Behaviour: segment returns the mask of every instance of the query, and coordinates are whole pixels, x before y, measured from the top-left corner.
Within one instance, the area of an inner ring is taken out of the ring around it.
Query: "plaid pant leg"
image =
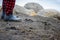
[[[4,13],[6,8],[6,2],[7,4],[6,0],[3,0],[2,7]]]
[[[8,15],[12,14],[14,6],[15,6],[15,0],[5,0],[3,3],[3,8],[6,14],[7,15]],[[5,4],[5,10],[4,7],[4,2]]]

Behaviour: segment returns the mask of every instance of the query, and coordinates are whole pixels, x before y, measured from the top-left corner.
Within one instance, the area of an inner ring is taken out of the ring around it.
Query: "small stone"
[[[17,30],[16,27],[6,27],[6,30],[10,30],[9,29],[13,30]]]
[[[31,26],[29,29],[33,29]]]
[[[23,33],[25,33],[25,31],[20,32]]]
[[[33,20],[31,19],[25,19],[26,22],[33,22]]]

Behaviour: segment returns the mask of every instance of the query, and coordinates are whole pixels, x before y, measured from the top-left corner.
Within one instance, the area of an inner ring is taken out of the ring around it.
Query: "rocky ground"
[[[5,21],[0,18],[0,40],[60,40],[60,21],[53,18],[44,17],[38,16],[31,16],[21,13],[15,12],[16,13],[13,15],[17,15],[22,18],[22,21],[18,22],[6,21]],[[0,10],[0,15],[1,17],[1,13],[2,13]]]

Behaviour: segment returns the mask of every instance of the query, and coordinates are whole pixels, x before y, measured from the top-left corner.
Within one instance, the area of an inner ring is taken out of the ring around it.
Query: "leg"
[[[6,5],[6,9],[5,12],[6,10],[6,15],[9,16],[9,15],[13,14],[13,10],[15,5],[15,1],[17,0],[8,0]]]
[[[6,4],[6,0],[3,0],[2,5],[2,10],[3,8],[2,13],[1,19],[4,19],[5,13]]]
[[[20,19],[21,18],[17,18],[17,17],[13,15],[13,9],[15,5],[15,0],[3,0],[3,13],[5,14],[4,19],[4,20],[13,21],[19,21]]]

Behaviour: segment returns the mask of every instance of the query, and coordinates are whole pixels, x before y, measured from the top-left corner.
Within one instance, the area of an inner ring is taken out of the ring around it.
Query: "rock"
[[[14,9],[14,13],[20,14],[24,14],[27,15],[32,16],[36,15],[35,11],[31,9],[29,10],[23,7],[16,5]]]
[[[27,3],[27,5],[26,3],[24,7],[27,9],[33,9],[37,14],[38,11],[43,9],[43,8],[40,4],[36,3]]]
[[[0,5],[0,13],[2,9],[2,8]]]
[[[57,18],[55,19],[60,19],[60,12],[56,11],[58,10],[50,9],[45,9],[41,10],[36,14],[44,17]]]
[[[18,7],[16,8],[17,14],[17,15],[23,18],[24,18],[22,22],[13,22],[7,21],[9,22],[3,21],[0,19],[0,40],[60,40],[60,21],[49,17],[43,17],[39,15],[33,16],[26,16],[28,15],[22,13],[25,13],[23,12],[27,10],[25,10],[20,13],[20,8]],[[55,13],[55,12],[56,11],[52,12]],[[23,7],[22,9],[24,9]],[[14,8],[14,10],[15,10],[15,9]],[[48,11],[48,10],[47,9],[47,11]],[[44,13],[44,12],[43,11],[43,13]],[[1,14],[1,13],[0,12],[0,14]]]
[[[33,22],[33,20],[29,19],[25,19],[25,22]]]
[[[12,40],[24,40],[24,38],[20,35],[21,36],[17,35],[13,35],[11,39]]]
[[[31,26],[29,29],[33,29]]]
[[[16,27],[6,27],[7,30],[11,30],[9,29],[13,30],[17,30]]]

